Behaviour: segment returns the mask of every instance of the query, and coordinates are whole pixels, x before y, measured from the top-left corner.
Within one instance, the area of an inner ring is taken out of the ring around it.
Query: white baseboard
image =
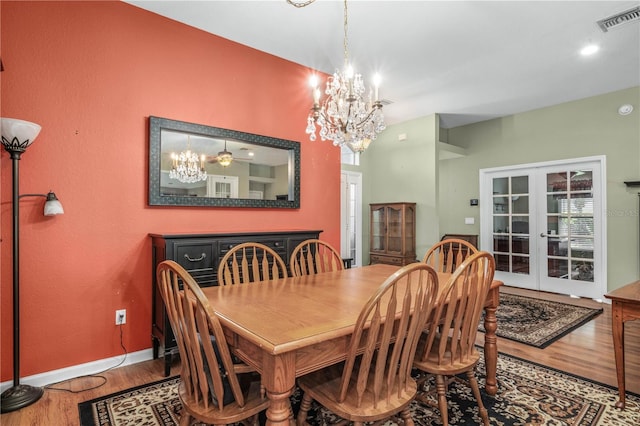
[[[20,383],[29,385],[39,387],[85,375],[92,374],[97,374],[117,365],[120,367],[150,360],[153,358],[153,349],[146,349],[144,350],[127,354],[123,362],[124,355],[109,358],[78,365],[20,378]],[[0,382],[0,391],[3,392],[12,386],[14,381]],[[118,365],[121,361],[122,364]]]

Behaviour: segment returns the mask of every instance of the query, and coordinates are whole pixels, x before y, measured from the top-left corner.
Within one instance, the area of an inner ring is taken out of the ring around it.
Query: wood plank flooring
[[[611,329],[611,307],[607,304],[600,304],[591,300],[570,298],[565,296],[506,287],[501,291],[592,307],[604,307],[603,314],[564,337],[544,349],[539,349],[504,339],[498,338],[498,347],[499,351],[617,387]],[[79,425],[78,403],[138,385],[158,380],[163,378],[163,360],[159,359],[118,368],[103,374],[107,379],[106,384],[96,389],[74,394],[61,391],[47,390],[41,400],[18,411],[0,415],[1,426],[50,425],[62,425],[75,426]],[[626,323],[626,363],[627,371],[626,380],[627,390],[636,393],[640,393],[640,321]],[[77,390],[93,386],[99,383],[97,379],[81,378],[64,385],[66,389]],[[179,368],[177,364],[172,367],[172,375],[179,375]],[[483,336],[479,333],[478,344],[482,344]]]

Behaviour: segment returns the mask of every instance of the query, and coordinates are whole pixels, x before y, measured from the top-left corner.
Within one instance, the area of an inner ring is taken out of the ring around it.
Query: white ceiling
[[[640,85],[640,25],[637,21],[603,33],[595,21],[640,5],[639,1],[378,1],[350,0],[348,4],[349,52],[356,71],[362,73],[367,83],[377,71],[383,76],[380,97],[393,103],[383,107],[387,123],[392,124],[435,113],[441,114],[441,124],[447,128],[535,109]],[[343,65],[343,1],[319,0],[305,8],[295,8],[283,0],[239,1],[126,1],[131,4],[257,49],[327,73],[332,73]],[[583,57],[578,51],[588,43],[597,43],[601,50],[593,56]],[[632,100],[635,108],[640,108],[637,100]]]

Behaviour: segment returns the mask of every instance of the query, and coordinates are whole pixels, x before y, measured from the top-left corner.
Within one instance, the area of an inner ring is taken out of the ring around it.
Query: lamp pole
[[[0,395],[1,411],[3,413],[17,410],[36,402],[43,394],[43,388],[20,384],[20,347],[19,276],[19,162],[22,153],[35,137],[35,136],[21,144],[17,137],[6,137],[3,123],[2,143],[9,154],[12,161],[12,186],[13,218],[13,341],[13,386],[5,391]],[[39,125],[37,131],[39,132]]]
[[[12,181],[13,225],[13,386],[1,394],[1,412],[3,413],[17,410],[36,402],[43,394],[43,388],[20,384],[20,309],[19,276],[19,163],[21,152],[7,150],[10,154],[12,161]]]

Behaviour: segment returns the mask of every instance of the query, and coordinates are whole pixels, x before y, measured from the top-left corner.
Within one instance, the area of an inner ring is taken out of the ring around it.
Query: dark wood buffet
[[[161,348],[165,361],[165,376],[169,375],[173,355],[177,353],[177,344],[167,316],[162,298],[157,288],[155,269],[158,263],[168,259],[175,261],[186,269],[202,287],[218,285],[217,278],[217,272],[221,259],[233,246],[246,242],[257,242],[267,245],[276,251],[284,260],[288,270],[289,258],[294,248],[302,241],[313,238],[318,238],[322,230],[300,230],[296,231],[282,231],[251,233],[160,234],[155,233],[149,234],[152,242],[152,329],[153,358],[157,359],[161,353]]]

